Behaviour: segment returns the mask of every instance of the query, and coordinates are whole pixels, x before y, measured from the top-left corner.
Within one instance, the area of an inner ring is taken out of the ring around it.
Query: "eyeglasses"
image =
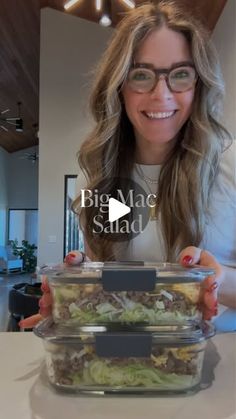
[[[179,64],[169,69],[156,69],[151,66],[153,65],[143,64],[137,64],[129,70],[127,79],[127,83],[131,89],[135,92],[140,93],[144,93],[151,92],[156,86],[161,76],[163,75],[166,81],[168,87],[170,91],[175,92],[184,92],[192,88],[195,84],[197,80],[197,75],[194,66],[190,64],[186,65]]]

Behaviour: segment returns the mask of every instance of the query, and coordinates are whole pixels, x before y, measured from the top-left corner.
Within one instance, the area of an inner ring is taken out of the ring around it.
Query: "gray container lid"
[[[127,284],[128,279],[132,279],[132,275],[136,284],[138,276],[141,282],[144,278],[147,286],[148,281],[157,283],[161,282],[168,283],[185,283],[200,282],[206,277],[215,273],[214,269],[198,265],[188,268],[186,268],[178,264],[146,262],[139,261],[137,262],[88,262],[84,263],[79,266],[70,266],[64,265],[46,266],[38,273],[42,275],[47,275],[51,283],[59,283],[73,284],[80,283],[84,284],[91,283],[103,283],[107,280],[109,284],[115,279],[114,276],[124,279],[124,283]],[[150,284],[150,290],[153,288]],[[130,289],[132,289],[132,283]]]
[[[55,324],[51,318],[47,318],[40,322],[34,329],[34,333],[45,341],[57,344],[94,344],[98,338],[104,339],[104,345],[107,336],[110,340],[125,338],[132,340],[136,337],[146,337],[148,336],[151,341],[152,345],[177,346],[183,346],[200,343],[213,336],[214,336],[215,332],[214,326],[208,322],[195,323],[189,322],[179,325],[141,326],[143,325],[128,326],[130,325],[122,326],[114,324],[105,326],[101,325],[102,326],[97,325],[74,327],[63,326],[59,324]]]

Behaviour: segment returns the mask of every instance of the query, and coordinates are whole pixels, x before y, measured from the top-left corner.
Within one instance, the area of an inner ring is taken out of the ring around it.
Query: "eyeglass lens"
[[[155,86],[159,79],[161,72],[156,71],[148,68],[134,68],[130,70],[128,77],[128,83],[132,90],[139,92],[148,92],[152,90]],[[167,80],[168,87],[173,91],[177,92],[181,92],[185,91],[189,89],[194,85],[196,78],[196,73],[194,68],[189,66],[183,66],[171,70],[167,75],[163,72]]]

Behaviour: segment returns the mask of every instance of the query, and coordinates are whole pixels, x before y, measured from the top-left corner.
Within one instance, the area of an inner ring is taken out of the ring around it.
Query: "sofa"
[[[23,260],[13,254],[13,252],[11,246],[0,246],[0,273],[1,271],[9,273],[13,271],[22,271],[23,267]]]

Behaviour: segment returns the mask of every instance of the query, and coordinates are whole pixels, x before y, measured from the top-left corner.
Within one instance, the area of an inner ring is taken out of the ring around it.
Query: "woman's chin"
[[[155,134],[151,135],[146,134],[144,137],[145,147],[151,146],[155,147],[156,145],[157,147],[167,145],[165,146],[171,145],[171,143],[175,141],[176,135],[173,133],[172,133],[168,135],[164,135],[160,137],[159,136]]]

